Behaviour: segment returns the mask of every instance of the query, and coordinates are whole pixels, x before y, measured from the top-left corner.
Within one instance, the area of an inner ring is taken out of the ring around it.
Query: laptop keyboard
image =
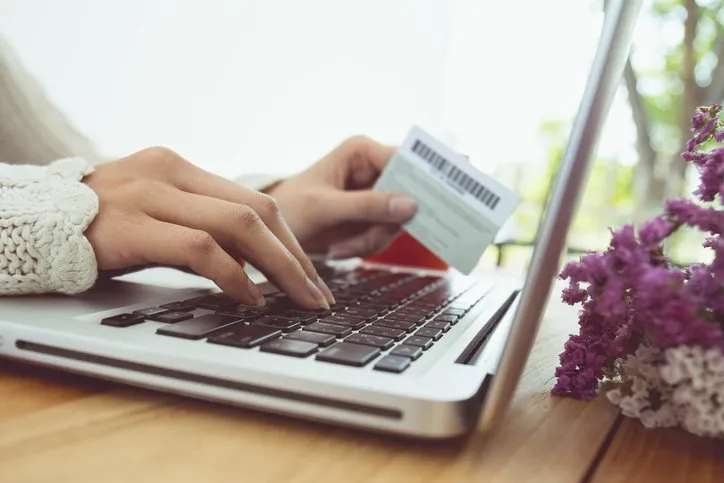
[[[259,308],[238,304],[223,294],[214,294],[143,309],[106,318],[100,322],[104,325],[119,328],[132,327],[149,321],[165,323],[156,331],[159,336],[196,340],[247,350],[252,349],[297,358],[313,357],[318,361],[355,367],[364,367],[373,364],[375,370],[398,374],[403,372],[446,334],[487,292],[486,287],[479,285],[460,286],[460,282],[435,276],[422,276],[360,267],[350,270],[341,270],[325,266],[319,271],[338,302],[328,311],[299,310],[282,292],[267,295],[267,306]]]

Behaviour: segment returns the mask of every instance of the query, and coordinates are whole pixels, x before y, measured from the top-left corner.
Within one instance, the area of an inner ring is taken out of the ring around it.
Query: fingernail
[[[336,301],[331,291],[327,285],[322,278],[318,274],[317,279],[317,286],[322,292],[325,296],[330,304],[335,304]]]
[[[389,209],[390,215],[396,219],[407,219],[413,216],[417,210],[417,202],[413,199],[406,196],[396,196],[391,198],[389,204]]]
[[[261,307],[265,305],[266,301],[261,291],[251,279],[249,278],[247,282],[250,295],[254,298],[256,306]]]
[[[329,304],[327,300],[320,290],[311,279],[307,277],[307,286],[310,294],[315,301],[319,306],[325,310],[329,310],[330,308]]]

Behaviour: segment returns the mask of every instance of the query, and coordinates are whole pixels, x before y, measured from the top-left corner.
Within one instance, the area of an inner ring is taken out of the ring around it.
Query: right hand
[[[186,268],[213,281],[229,296],[244,304],[259,305],[265,301],[261,292],[244,272],[244,261],[248,261],[265,274],[268,279],[287,294],[299,306],[311,309],[327,308],[335,300],[281,215],[275,200],[268,195],[247,189],[234,182],[204,171],[166,148],[149,148],[122,159],[98,166],[84,181],[98,196],[101,210],[85,234],[94,248],[100,270],[115,270],[156,264]]]

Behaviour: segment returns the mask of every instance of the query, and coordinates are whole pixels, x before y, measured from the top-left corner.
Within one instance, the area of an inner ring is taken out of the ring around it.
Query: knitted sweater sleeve
[[[83,234],[98,212],[99,202],[95,192],[80,181],[94,170],[83,158],[65,158],[46,166],[14,165],[0,164],[0,295],[51,293],[76,294],[91,288],[97,279],[97,265],[93,247]]]

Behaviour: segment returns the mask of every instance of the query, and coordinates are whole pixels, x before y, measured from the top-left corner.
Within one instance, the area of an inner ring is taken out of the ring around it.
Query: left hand
[[[267,191],[277,202],[283,216],[306,252],[312,254],[325,254],[333,258],[346,258],[371,255],[384,249],[398,233],[402,224],[412,218],[418,209],[415,201],[403,195],[377,192],[370,189],[377,179],[395,150],[363,137],[354,137],[345,141],[330,153],[305,171],[274,186]]]

